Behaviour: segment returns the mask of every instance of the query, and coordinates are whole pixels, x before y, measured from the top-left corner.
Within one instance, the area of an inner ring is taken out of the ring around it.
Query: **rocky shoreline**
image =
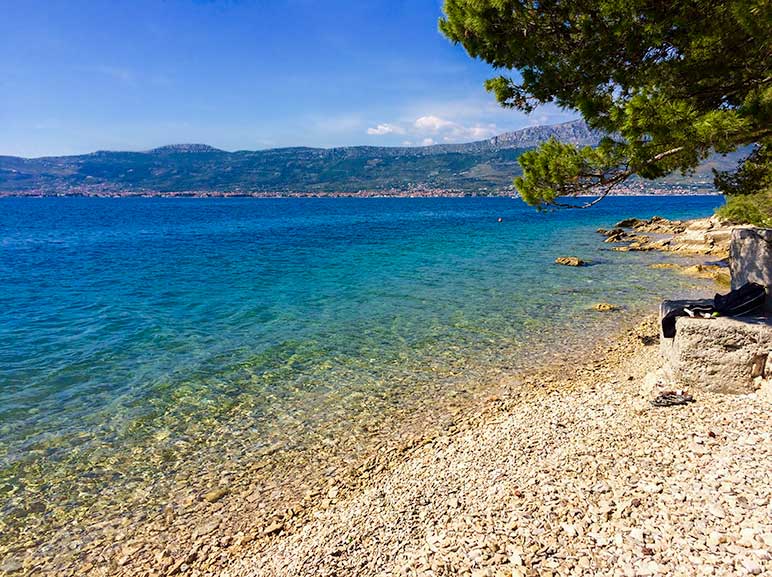
[[[256,543],[224,575],[232,577],[272,575],[462,575],[494,577],[536,575],[720,575],[761,574],[772,569],[772,443],[767,404],[753,395],[737,396],[702,394],[688,406],[654,408],[641,391],[645,375],[658,367],[656,321],[650,319],[623,334],[617,343],[577,366],[568,359],[562,365],[509,384],[478,411],[463,415],[455,430],[416,443],[395,459],[389,459],[356,491],[329,491],[326,507],[318,507],[301,523],[288,525]]]
[[[721,395],[701,392],[693,402],[679,407],[653,407],[648,380],[662,364],[658,354],[659,324],[651,317],[577,365],[569,359],[504,386],[481,410],[461,415],[453,430],[432,439],[422,439],[353,492],[339,495],[300,526],[287,527],[269,540],[258,543],[224,574],[233,577],[273,575],[461,575],[499,577],[542,575],[758,575],[772,570],[772,444],[767,401],[756,395]],[[725,260],[732,228],[713,219],[678,222],[655,219],[621,221],[613,231],[601,231],[618,251],[659,250],[680,255],[710,256],[719,262],[694,265],[663,264],[652,265],[728,285]]]
[[[734,226],[715,217],[686,221],[670,220],[655,216],[649,219],[630,218],[619,222],[611,229],[598,229],[598,233],[606,237],[604,242],[614,244],[612,250],[623,252],[642,251],[659,251],[681,256],[693,256],[712,257],[709,262],[686,265],[668,262],[652,264],[650,268],[661,268],[672,269],[687,276],[704,279],[711,279],[723,287],[728,287],[730,283],[728,260],[731,235]]]
[[[373,445],[375,450],[323,470],[299,493],[287,499],[286,488],[300,483],[281,476],[279,468],[234,470],[226,464],[220,484],[204,492],[190,493],[142,521],[139,534],[120,524],[106,525],[103,543],[77,543],[68,565],[29,564],[6,559],[0,566],[0,575],[232,575],[461,575],[484,576],[555,575],[758,574],[772,569],[772,506],[771,502],[772,440],[765,402],[752,396],[702,395],[690,406],[653,409],[645,392],[645,375],[659,368],[656,322],[652,317],[576,358],[563,358],[528,374],[502,375],[480,395],[469,395],[450,405],[432,409],[430,421],[404,427],[400,433]],[[645,221],[629,220],[604,233],[617,250],[656,250],[721,259],[721,226],[666,221],[657,217]],[[709,243],[698,230],[713,232]],[[686,273],[691,267],[665,264]]]
[[[619,251],[645,251],[656,250],[684,255],[706,255],[725,260],[729,254],[729,244],[734,226],[714,216],[708,218],[685,221],[670,220],[655,216],[649,219],[630,218],[620,221],[611,229],[598,229],[599,233],[607,237],[605,242],[618,244],[613,249]]]

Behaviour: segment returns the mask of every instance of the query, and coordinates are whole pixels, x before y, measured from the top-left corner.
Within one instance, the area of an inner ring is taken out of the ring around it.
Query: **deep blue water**
[[[249,421],[250,442],[303,442],[296,437],[325,419],[342,419],[383,395],[392,398],[439,375],[491,364],[511,371],[605,331],[620,320],[590,311],[592,303],[606,301],[626,306],[626,317],[650,308],[661,297],[695,290],[694,282],[645,266],[664,255],[612,252],[594,231],[629,216],[704,217],[722,200],[715,197],[610,197],[592,209],[540,214],[516,200],[504,198],[430,199],[0,199],[0,492],[23,501],[26,488],[46,475],[77,476],[106,462],[119,463],[128,475],[158,450],[174,463],[174,452],[231,426],[237,438]],[[560,255],[577,255],[594,263],[578,270],[552,264]],[[145,451],[136,464],[125,455],[137,446]]]

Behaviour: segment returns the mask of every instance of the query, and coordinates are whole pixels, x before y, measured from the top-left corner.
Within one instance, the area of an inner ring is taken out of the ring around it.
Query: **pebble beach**
[[[772,430],[768,403],[754,396],[700,395],[692,405],[656,409],[640,394],[644,375],[658,366],[656,322],[649,318],[588,364],[557,366],[489,399],[488,406],[458,423],[458,430],[421,443],[351,492],[331,486],[323,506],[314,508],[297,524],[290,523],[256,543],[237,564],[222,574],[231,577],[281,575],[460,575],[503,577],[529,575],[757,575],[772,572]]]

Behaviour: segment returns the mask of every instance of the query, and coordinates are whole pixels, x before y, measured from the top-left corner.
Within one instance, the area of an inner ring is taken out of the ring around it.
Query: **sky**
[[[496,73],[485,63],[472,60],[460,46],[454,46],[438,32],[442,2],[438,0],[307,0],[197,1],[189,0],[79,1],[0,0],[0,154],[30,157],[86,153],[98,150],[142,150],[173,143],[204,143],[227,150],[249,150],[289,146],[411,145],[478,140],[526,126],[571,121],[576,115],[549,105],[529,115],[500,108],[483,87],[484,80]]]

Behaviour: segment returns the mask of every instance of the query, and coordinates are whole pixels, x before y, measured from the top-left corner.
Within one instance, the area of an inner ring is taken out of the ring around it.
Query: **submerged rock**
[[[557,264],[576,267],[581,266],[586,266],[587,262],[577,257],[558,257],[555,261],[556,265]]]
[[[716,265],[697,264],[695,265],[682,268],[679,272],[684,275],[696,278],[700,278],[711,279],[720,284],[725,285],[730,285],[730,276],[728,268]]]
[[[206,493],[203,497],[204,500],[210,503],[214,503],[224,497],[229,492],[227,488],[218,488]]]

